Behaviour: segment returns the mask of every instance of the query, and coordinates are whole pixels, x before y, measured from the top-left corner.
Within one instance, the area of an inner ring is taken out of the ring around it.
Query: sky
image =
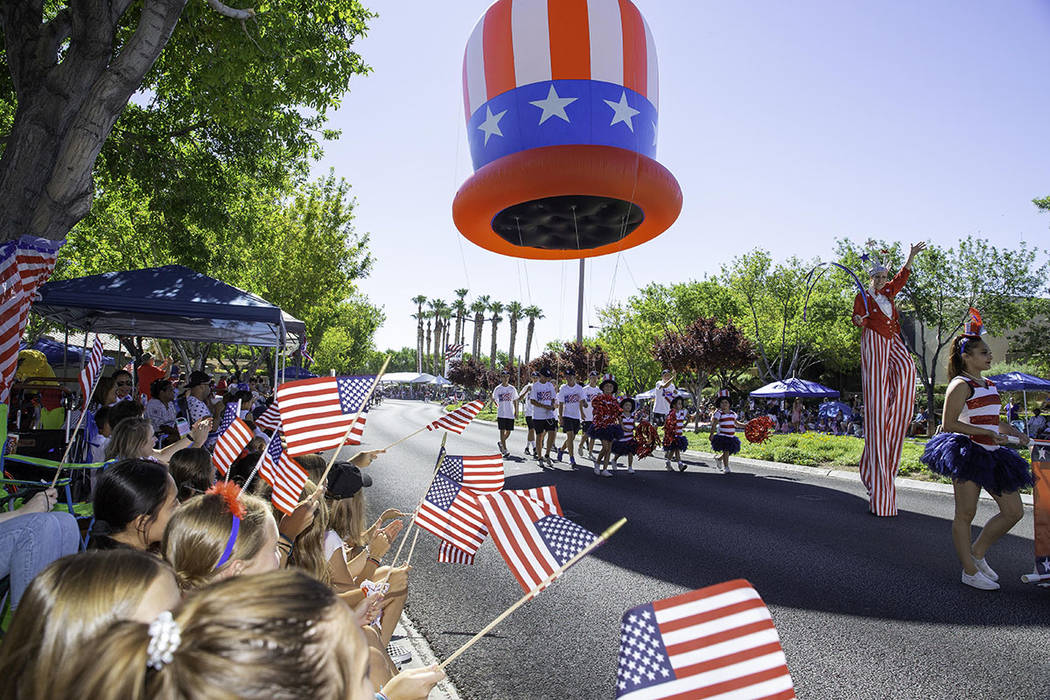
[[[754,247],[765,248],[776,258],[831,258],[836,237],[930,242],[946,246],[971,233],[1010,248],[1023,241],[1050,249],[1050,215],[1039,213],[1030,200],[1050,195],[1050,91],[1045,86],[1050,57],[1050,0],[922,0],[708,2],[699,0],[634,0],[655,36],[660,72],[660,140],[656,157],[679,181],[685,202],[678,221],[660,237],[621,254],[587,259],[585,325],[598,325],[596,310],[654,281],[669,283],[700,279]],[[356,230],[369,233],[376,267],[359,288],[387,314],[375,338],[378,349],[415,345],[414,295],[451,300],[459,286],[500,301],[539,305],[546,317],[537,323],[535,346],[575,336],[578,262],[524,261],[487,252],[462,237],[453,224],[450,207],[456,191],[472,172],[466,141],[461,82],[462,55],[471,29],[489,5],[488,0],[364,0],[378,16],[355,47],[373,71],[355,80],[329,125],[343,132],[313,169],[318,176],[332,168],[350,183],[356,200]],[[508,323],[500,325],[499,347],[508,345]]]

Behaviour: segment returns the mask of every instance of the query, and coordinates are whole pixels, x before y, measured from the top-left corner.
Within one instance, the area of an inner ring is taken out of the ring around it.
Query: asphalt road
[[[726,477],[698,463],[684,473],[666,473],[661,459],[642,460],[636,474],[601,480],[589,472],[542,471],[531,461],[506,461],[507,489],[556,484],[566,516],[597,533],[624,515],[629,521],[610,541],[502,623],[446,669],[464,697],[497,700],[613,698],[621,614],[629,607],[735,578],[750,579],[773,613],[799,698],[1050,698],[1050,591],[1021,584],[1018,575],[1033,570],[1032,510],[987,556],[1001,576],[1002,591],[984,592],[964,587],[950,541],[951,496],[908,489],[899,493],[900,516],[882,520],[868,514],[864,490],[859,483],[742,466]],[[483,545],[473,567],[436,563],[437,539],[423,532],[413,556],[408,613],[442,660],[520,596],[521,590],[490,540]],[[373,518],[385,506],[411,510],[427,488],[442,434],[425,432],[394,448],[369,468],[377,483],[367,492]],[[439,415],[436,405],[389,400],[369,414],[365,447],[384,447]],[[462,435],[449,434],[447,448],[451,454],[492,454],[498,435],[494,426],[474,424]],[[520,454],[526,437],[519,428],[509,440],[512,453]],[[994,505],[982,501],[976,522],[982,523],[994,513]]]

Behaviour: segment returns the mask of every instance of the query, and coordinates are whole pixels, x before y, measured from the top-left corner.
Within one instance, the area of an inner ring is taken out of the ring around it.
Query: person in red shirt
[[[860,475],[869,493],[870,511],[877,516],[897,516],[894,480],[898,471],[904,438],[913,412],[916,374],[915,364],[900,335],[900,315],[893,301],[910,276],[912,262],[916,255],[926,248],[926,243],[912,244],[908,260],[892,280],[888,279],[888,269],[876,261],[869,271],[871,282],[869,289],[855,297],[853,323],[862,328],[861,345],[861,367],[864,410],[864,446],[860,463]]]
[[[166,379],[168,375],[167,370],[170,362],[170,358],[165,360],[159,367],[154,365],[153,357],[151,353],[144,353],[137,371],[139,392],[147,396],[147,401],[153,397],[150,390],[154,381],[161,379]]]

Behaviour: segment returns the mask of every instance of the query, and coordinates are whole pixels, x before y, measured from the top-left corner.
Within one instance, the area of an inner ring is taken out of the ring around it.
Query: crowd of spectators
[[[51,512],[58,498],[54,489],[44,490],[15,511],[0,514],[0,566],[7,566],[13,615],[0,648],[0,696],[13,698],[238,697],[307,697],[363,700],[425,698],[444,674],[435,667],[398,670],[412,655],[393,638],[411,579],[410,567],[386,562],[408,514],[387,507],[370,523],[365,492],[373,482],[365,469],[379,454],[365,451],[335,465],[320,485],[327,462],[320,454],[295,458],[310,477],[290,515],[272,506],[269,483],[257,478],[240,492],[271,436],[254,423],[273,399],[266,377],[243,376],[215,380],[202,370],[171,376],[167,363],[145,362],[137,375],[150,386],[136,385],[125,369],[103,378],[87,403],[92,431],[91,457],[107,463],[91,486],[92,520],[84,553],[76,520],[69,513]],[[235,402],[256,435],[230,469],[229,482],[217,478],[210,451],[224,407]]]

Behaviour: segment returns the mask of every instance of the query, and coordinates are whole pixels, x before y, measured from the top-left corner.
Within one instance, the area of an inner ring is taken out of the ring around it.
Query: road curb
[[[403,611],[394,635],[404,636],[397,643],[407,644],[411,647],[413,655],[412,660],[402,666],[402,670],[409,668],[421,668],[440,663],[423,634],[417,629],[412,621]],[[451,679],[446,677],[443,681],[437,684],[428,696],[429,700],[462,700],[458,690]]]
[[[859,473],[848,470],[807,466],[761,460],[733,456],[733,462],[765,469],[784,471],[804,474],[816,477],[828,477],[861,483]],[[897,476],[895,483],[897,489],[907,489],[954,495],[952,485]],[[681,454],[698,459],[715,459],[715,453],[686,450]],[[1021,493],[1022,504],[1029,506],[1033,505],[1033,495]],[[981,500],[994,501],[992,497],[982,490],[980,496]],[[474,420],[479,423],[494,426],[498,426],[495,422],[479,419]]]

